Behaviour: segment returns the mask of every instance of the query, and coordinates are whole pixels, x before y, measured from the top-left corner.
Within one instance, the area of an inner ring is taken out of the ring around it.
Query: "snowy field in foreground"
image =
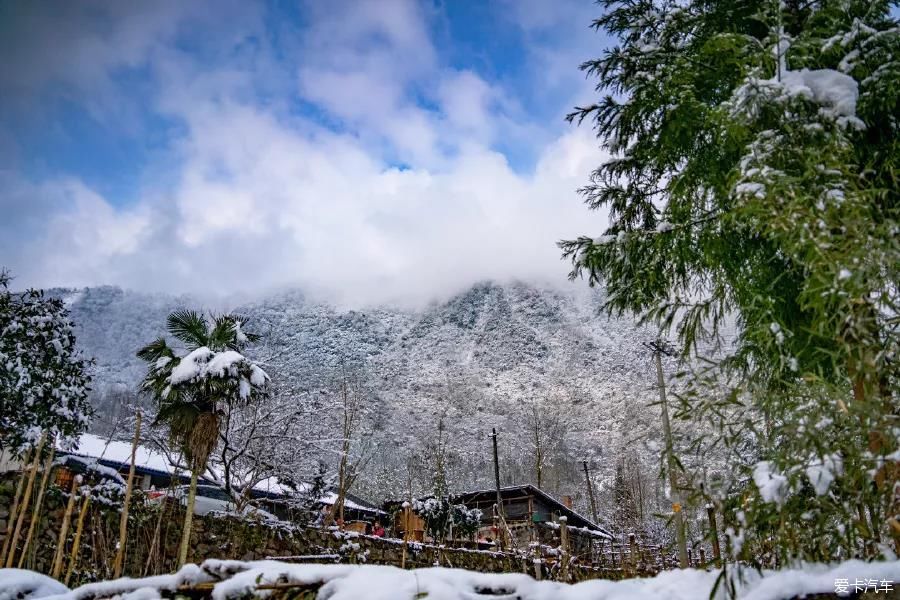
[[[276,583],[322,584],[317,598],[332,600],[410,600],[421,598],[436,600],[474,600],[481,598],[532,600],[644,600],[657,599],[690,600],[708,597],[719,573],[689,569],[666,571],[653,578],[628,580],[616,582],[597,580],[570,585],[533,579],[522,574],[484,574],[455,569],[435,568],[406,571],[388,566],[291,564],[274,561],[251,562],[208,560],[199,566],[188,564],[176,574],[137,579],[122,579],[86,585],[71,591],[46,576],[14,569],[0,569],[0,600],[20,598],[53,598],[57,600],[82,600],[115,596],[122,600],[150,600],[160,597],[160,592],[173,591],[183,586],[215,582],[211,595],[216,600],[238,597],[256,590],[257,586]],[[738,597],[748,600],[783,600],[804,594],[833,593],[846,583],[849,593],[859,584],[876,597],[893,597],[900,585],[900,561],[877,563],[850,561],[837,565],[812,565],[800,570],[788,570],[759,576],[749,572],[740,587]]]

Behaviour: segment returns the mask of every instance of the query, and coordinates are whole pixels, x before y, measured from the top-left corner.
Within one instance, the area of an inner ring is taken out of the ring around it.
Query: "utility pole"
[[[492,428],[493,452],[494,469],[495,473],[497,517],[502,519],[503,514],[502,509],[501,487],[499,470],[498,447],[496,428]],[[500,538],[503,539],[502,522],[498,523],[498,533]]]
[[[679,562],[681,568],[689,568],[684,526],[684,521],[680,496],[677,485],[676,469],[677,467],[674,452],[671,429],[668,411],[661,357],[663,353],[671,356],[674,352],[661,340],[643,344],[654,351],[661,407],[667,462],[667,468],[675,523]]]
[[[596,525],[598,522],[598,517],[593,488],[589,473],[588,464],[587,460],[583,460],[583,466],[590,503],[593,519]]]
[[[502,512],[502,502],[500,489],[501,489],[499,466],[497,433],[495,428],[492,428],[493,450],[493,456],[495,476],[496,492],[496,500],[499,512]]]

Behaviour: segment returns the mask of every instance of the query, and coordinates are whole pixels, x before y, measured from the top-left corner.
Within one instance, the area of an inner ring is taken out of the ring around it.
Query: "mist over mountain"
[[[398,465],[433,435],[440,420],[459,455],[452,485],[460,489],[491,485],[489,433],[494,426],[500,434],[504,479],[511,483],[531,480],[526,420],[532,406],[560,421],[544,486],[556,492],[579,494],[581,459],[588,459],[601,479],[613,477],[617,459],[629,450],[654,458],[658,431],[658,409],[647,406],[656,399],[653,359],[640,342],[653,338],[653,331],[636,326],[630,318],[612,319],[598,314],[603,292],[579,286],[560,290],[526,283],[497,284],[486,282],[419,310],[385,307],[347,311],[306,297],[299,291],[283,292],[240,305],[233,310],[250,318],[247,329],[264,335],[262,342],[248,353],[262,361],[279,394],[288,394],[302,404],[334,388],[335,373],[350,371],[364,380],[369,392],[370,426],[382,444],[360,486],[383,495],[404,487]],[[96,287],[79,290],[56,289],[49,292],[66,300],[83,352],[96,360],[94,383],[98,399],[103,391],[120,386],[135,389],[146,367],[135,355],[138,348],[165,333],[165,319],[171,310],[186,307],[202,309],[203,303],[191,297],[136,293],[115,287]]]

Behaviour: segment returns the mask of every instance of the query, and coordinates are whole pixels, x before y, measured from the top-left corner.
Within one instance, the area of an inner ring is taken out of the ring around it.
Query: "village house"
[[[131,442],[125,442],[110,440],[91,434],[81,434],[74,446],[68,449],[57,448],[55,483],[60,487],[69,488],[76,474],[86,474],[102,479],[123,479],[127,477],[131,459]],[[187,484],[191,481],[189,473],[176,474],[176,470],[163,454],[140,444],[135,451],[135,488],[143,490],[168,488],[172,483],[173,478],[177,478],[175,485]],[[0,473],[19,470],[23,467],[20,461],[5,452],[0,459]],[[201,479],[200,484],[212,483]]]
[[[584,556],[587,560],[602,542],[614,539],[609,532],[573,509],[570,497],[559,500],[533,485],[525,484],[500,488],[503,518],[509,533],[509,544],[523,549],[534,543],[554,548],[559,545],[560,518],[565,517],[571,551],[577,556]],[[494,547],[501,540],[503,525],[494,513],[497,495],[497,489],[485,489],[458,494],[451,498],[451,503],[464,505],[469,509],[479,509],[482,513],[481,526],[476,535],[478,548]],[[385,510],[395,515],[393,528],[401,538],[408,532],[409,538],[416,541],[426,541],[425,522],[420,516],[403,510],[403,503],[396,501],[386,503]],[[471,542],[471,540],[457,540],[457,542]]]
[[[557,546],[560,518],[565,516],[569,537],[570,546],[574,554],[586,554],[591,552],[595,542],[602,540],[611,540],[613,536],[609,532],[573,509],[570,496],[560,501],[532,484],[500,487],[503,519],[512,538],[510,542],[519,547],[525,547],[534,542],[552,546]],[[458,494],[452,500],[471,509],[476,508],[482,511],[482,526],[479,535],[496,539],[501,526],[493,512],[497,496],[497,489],[484,489]]]
[[[90,434],[81,434],[73,448],[67,449],[58,448],[54,478],[55,485],[69,490],[76,475],[85,475],[92,480],[112,480],[122,483],[127,479],[130,467],[132,443],[112,440]],[[154,489],[163,495],[171,486],[185,486],[190,484],[190,473],[175,467],[163,453],[143,445],[138,445],[135,454],[135,473],[134,488],[148,492]],[[254,504],[283,520],[292,521],[294,516],[292,497],[296,498],[298,490],[279,481],[274,477],[255,485],[250,495]],[[351,494],[347,494],[344,506],[344,515],[349,529],[362,529],[363,525],[386,517],[386,513],[370,502]],[[223,504],[229,501],[225,492],[214,480],[200,476],[198,483],[198,496],[204,496]],[[0,474],[21,469],[22,463],[4,452],[0,457]],[[337,499],[336,493],[327,489],[321,495],[317,503],[319,507],[330,507]],[[300,492],[306,484],[300,483]]]

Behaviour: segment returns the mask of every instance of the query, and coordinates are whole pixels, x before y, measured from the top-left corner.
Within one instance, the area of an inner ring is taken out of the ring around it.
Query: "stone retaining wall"
[[[255,560],[270,558],[300,562],[333,562],[382,564],[415,568],[437,566],[460,568],[483,572],[526,572],[534,576],[533,560],[515,554],[451,548],[415,543],[407,545],[405,561],[403,541],[283,524],[274,525],[231,517],[195,516],[188,560],[197,563],[208,558]],[[129,516],[128,538],[124,575],[137,576],[173,572],[180,539],[183,509],[173,503],[160,504],[147,502],[138,494],[133,498]],[[109,578],[116,545],[120,510],[114,505],[92,503],[89,510],[72,584]],[[68,496],[51,485],[46,494],[36,537],[23,566],[45,573],[49,573]],[[7,478],[0,482],[0,537],[6,531],[8,510],[15,487],[15,479]],[[570,578],[574,581],[593,578],[622,578],[620,569],[571,568]],[[69,531],[66,554],[68,559],[78,511],[77,504],[72,526]],[[25,533],[18,542],[21,547]],[[27,531],[27,518],[23,530]]]

